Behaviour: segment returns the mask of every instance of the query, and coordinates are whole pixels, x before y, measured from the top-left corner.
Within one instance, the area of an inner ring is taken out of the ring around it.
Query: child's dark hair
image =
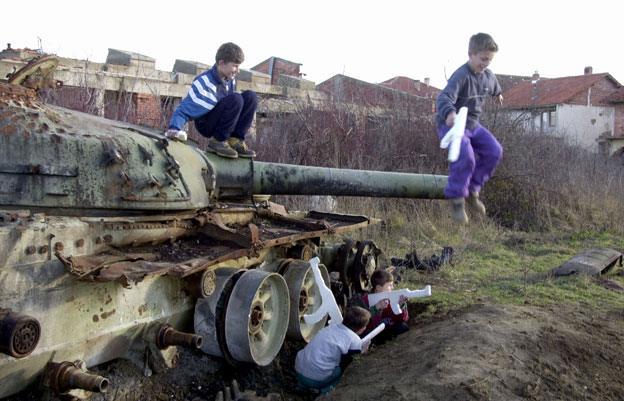
[[[228,42],[221,45],[218,49],[214,60],[218,63],[220,59],[227,63],[232,62],[237,64],[241,64],[244,60],[244,54],[241,48],[237,45],[231,42]]]
[[[470,38],[469,45],[469,54],[475,54],[484,51],[498,52],[498,46],[491,36],[485,33],[477,33]]]
[[[373,290],[378,286],[382,286],[389,282],[395,281],[391,273],[386,270],[381,269],[379,270],[375,270],[371,275],[370,279]]]
[[[351,330],[355,332],[367,326],[371,316],[370,312],[368,310],[358,306],[352,306],[347,309],[342,323]]]

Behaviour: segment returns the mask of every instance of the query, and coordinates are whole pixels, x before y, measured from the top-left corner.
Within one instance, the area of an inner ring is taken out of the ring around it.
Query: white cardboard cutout
[[[370,343],[372,339],[380,333],[385,329],[385,323],[381,323],[381,324],[376,327],[376,328],[363,338],[361,340],[360,345],[360,349],[362,349],[366,343]]]
[[[316,323],[329,314],[330,318],[329,324],[334,324],[341,323],[343,319],[339,308],[330,288],[327,287],[321,275],[321,273],[318,267],[320,261],[318,257],[313,257],[309,262],[314,274],[316,285],[318,286],[322,302],[320,307],[313,314],[307,314],[303,316],[306,323],[311,325]]]
[[[401,314],[402,310],[399,303],[399,299],[401,295],[405,296],[407,298],[411,298],[426,297],[431,296],[431,286],[427,284],[427,286],[420,290],[414,290],[404,289],[392,291],[377,293],[372,293],[368,294],[368,300],[370,306],[376,305],[380,300],[388,299],[395,315]]]
[[[458,160],[460,154],[461,140],[465,131],[468,109],[465,107],[461,107],[458,113],[453,126],[445,135],[440,142],[440,147],[443,149],[449,148],[448,159],[449,162],[454,162]]]

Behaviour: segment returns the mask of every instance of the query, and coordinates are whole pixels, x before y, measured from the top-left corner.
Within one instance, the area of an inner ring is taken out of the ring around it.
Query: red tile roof
[[[568,103],[580,93],[585,92],[599,81],[605,79],[611,80],[615,85],[621,86],[609,73],[601,73],[599,74],[591,74],[576,76],[546,79],[539,79],[536,81],[528,81],[520,83],[503,93],[506,108],[544,106]]]
[[[418,80],[416,80],[403,76],[397,76],[378,84],[386,87],[396,89],[417,96],[429,98],[435,98],[441,90]]]

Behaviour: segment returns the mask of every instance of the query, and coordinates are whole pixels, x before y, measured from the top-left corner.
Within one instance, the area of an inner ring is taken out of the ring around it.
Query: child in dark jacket
[[[498,50],[498,46],[490,35],[482,32],[471,36],[469,43],[469,60],[452,74],[446,86],[438,96],[436,102],[438,135],[441,140],[453,126],[457,115],[461,107],[466,107],[468,111],[465,131],[461,141],[459,159],[450,164],[448,184],[445,190],[445,197],[450,199],[453,219],[459,223],[468,223],[468,218],[465,209],[465,203],[480,215],[486,215],[486,209],[479,196],[482,187],[488,181],[502,157],[502,147],[490,131],[480,124],[479,120],[485,100],[490,97],[494,97],[498,103],[502,105],[501,88],[494,73],[487,68]]]
[[[353,304],[361,306],[367,309],[371,312],[371,318],[363,334],[366,335],[382,323],[386,326],[382,333],[373,338],[372,344],[380,344],[401,334],[409,330],[407,323],[409,319],[407,307],[407,298],[401,296],[399,300],[402,309],[402,313],[395,315],[388,299],[384,299],[373,305],[369,305],[368,294],[363,294],[361,297],[354,299]],[[374,293],[386,292],[394,290],[394,279],[391,273],[386,270],[375,270],[371,276],[371,285]]]

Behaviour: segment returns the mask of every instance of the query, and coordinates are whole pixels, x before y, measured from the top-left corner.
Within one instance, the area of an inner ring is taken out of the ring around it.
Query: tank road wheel
[[[302,243],[294,246],[288,249],[287,254],[288,258],[298,259],[302,259],[300,260],[306,261],[310,260],[312,257],[317,256],[317,248],[315,244],[311,242],[305,242],[307,243]]]
[[[350,278],[355,290],[359,292],[367,291],[371,289],[370,280],[371,275],[378,267],[377,259],[381,252],[379,248],[370,240],[358,242],[357,250],[353,264],[351,265]]]
[[[327,317],[314,324],[306,324],[303,315],[306,314],[311,314],[321,307],[321,295],[309,262],[299,261],[293,261],[288,266],[286,271],[283,276],[287,283],[290,296],[290,315],[288,329],[288,337],[294,339],[300,340],[302,339],[307,342],[326,324]],[[329,279],[329,275],[325,266],[320,263],[319,268],[325,284],[329,287],[330,283]]]
[[[224,336],[219,331],[224,325],[225,311],[230,294],[236,278],[243,274],[246,270],[241,270],[237,268],[219,268],[214,271],[215,279],[215,286],[210,296],[198,299],[195,307],[194,322],[194,329],[195,333],[202,336],[202,340],[201,350],[210,355],[228,358],[226,344],[220,339]]]
[[[231,293],[227,307],[225,323],[225,337],[230,355],[237,361],[252,362],[265,367],[275,358],[281,347],[285,337],[288,326],[289,308],[287,284],[281,275],[257,270],[251,270],[246,272],[238,279]]]

